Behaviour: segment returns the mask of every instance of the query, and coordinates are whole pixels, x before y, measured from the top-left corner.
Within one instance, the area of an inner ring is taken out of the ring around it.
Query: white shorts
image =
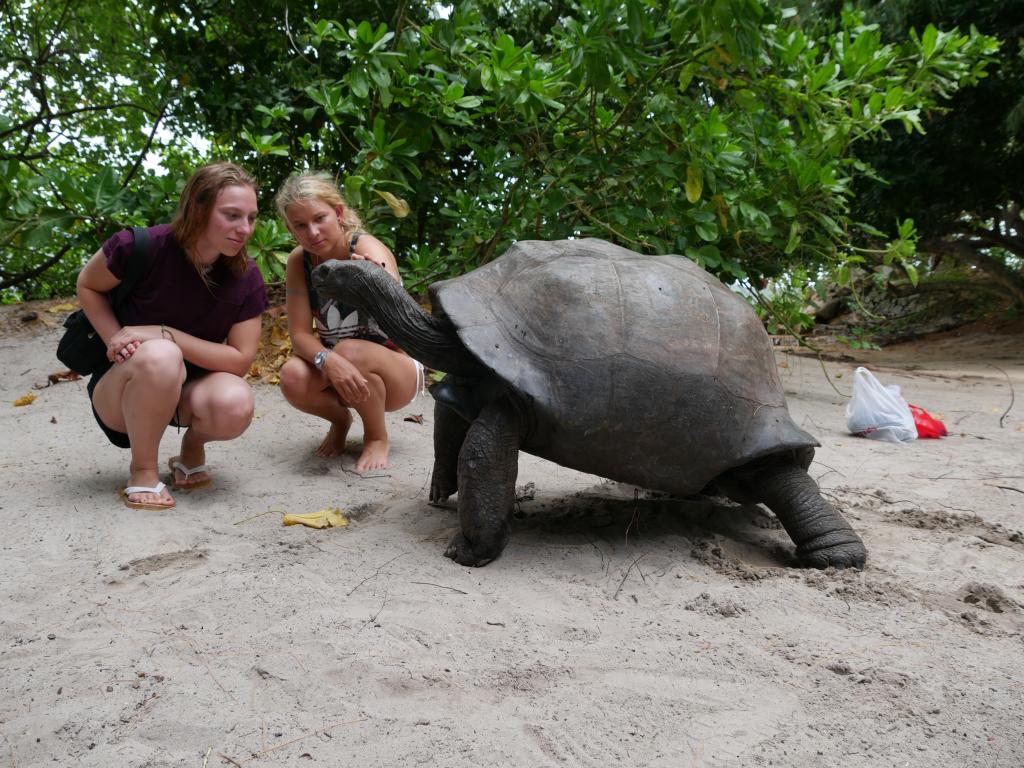
[[[416,388],[412,398],[403,408],[407,408],[413,405],[421,395],[427,395],[427,390],[425,372],[424,366],[418,361],[410,357],[409,359],[415,367],[416,377]]]

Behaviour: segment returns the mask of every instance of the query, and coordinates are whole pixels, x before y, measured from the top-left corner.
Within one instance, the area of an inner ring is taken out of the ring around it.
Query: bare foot
[[[388,460],[390,445],[387,439],[380,440],[371,440],[365,441],[363,451],[357,463],[355,468],[357,472],[364,472],[369,470],[382,469],[388,467]]]
[[[350,412],[346,421],[342,423],[332,423],[328,433],[320,445],[315,449],[314,454],[319,457],[324,458],[328,458],[340,455],[344,452],[349,429],[352,423],[352,418]]]

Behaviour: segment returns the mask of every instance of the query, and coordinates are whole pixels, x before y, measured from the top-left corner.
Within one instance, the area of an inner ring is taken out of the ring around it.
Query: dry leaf
[[[270,330],[270,342],[277,346],[281,346],[290,342],[290,337],[286,326],[278,324],[274,324]]]
[[[423,423],[423,414],[413,414],[405,417],[404,420],[405,421],[421,424]]]
[[[48,381],[50,385],[56,384],[62,382],[75,381],[80,379],[82,377],[77,373],[70,370],[66,370],[64,371],[48,374]]]
[[[403,199],[397,197],[390,192],[379,190],[374,190],[387,204],[391,209],[394,215],[398,218],[403,218],[409,215],[410,211],[410,205]]]
[[[78,308],[75,304],[71,303],[65,303],[51,306],[47,311],[51,313],[60,313],[73,311]]]
[[[25,406],[31,404],[38,397],[33,393],[29,393],[13,401],[13,405],[16,407]]]
[[[319,529],[331,527],[342,527],[347,526],[349,521],[338,508],[325,508],[313,513],[295,514],[284,514],[283,519],[283,525],[288,526],[296,524]]]

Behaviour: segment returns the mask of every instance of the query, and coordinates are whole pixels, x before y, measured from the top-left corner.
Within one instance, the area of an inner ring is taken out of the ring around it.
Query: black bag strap
[[[307,291],[310,308],[315,317],[320,310],[318,293],[313,286],[312,279],[312,271],[311,254],[304,250],[303,253],[303,268],[307,286]]]
[[[117,287],[111,303],[116,316],[118,309],[142,276],[148,272],[149,260],[149,232],[147,227],[132,227],[134,242],[132,257],[128,262],[125,277]]]

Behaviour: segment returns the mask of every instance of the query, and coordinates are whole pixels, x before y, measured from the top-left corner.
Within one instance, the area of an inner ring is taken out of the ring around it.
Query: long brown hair
[[[173,234],[197,270],[203,275],[203,266],[194,247],[205,230],[220,190],[230,186],[250,187],[254,192],[258,192],[258,186],[254,178],[240,166],[222,161],[200,167],[191,176],[186,183],[180,196],[177,211],[170,225]],[[222,256],[233,274],[238,277],[245,273],[247,266],[247,252],[244,246],[235,256]]]

